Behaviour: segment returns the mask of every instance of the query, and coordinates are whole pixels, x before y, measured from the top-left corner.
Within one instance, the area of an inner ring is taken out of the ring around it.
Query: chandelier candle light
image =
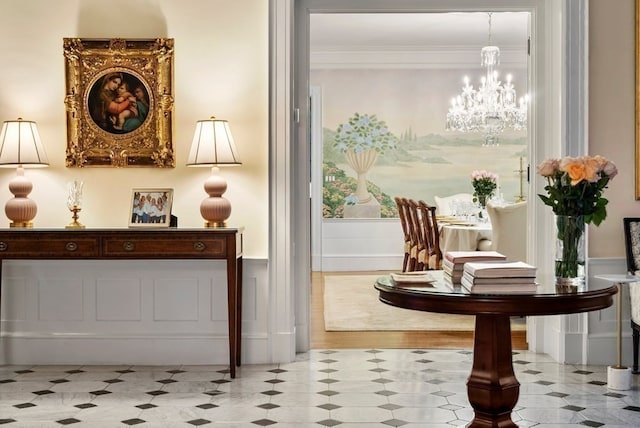
[[[493,146],[498,145],[498,135],[508,128],[515,130],[522,130],[527,128],[528,103],[528,94],[516,101],[516,92],[510,74],[506,76],[506,81],[504,85],[498,78],[496,67],[499,63],[500,50],[497,46],[491,45],[491,13],[488,13],[489,27],[488,45],[481,49],[481,65],[486,68],[486,74],[481,79],[480,86],[477,90],[471,85],[468,77],[464,76],[464,84],[461,94],[452,99],[446,120],[446,129],[451,131],[472,132],[484,132],[485,140],[483,146]]]

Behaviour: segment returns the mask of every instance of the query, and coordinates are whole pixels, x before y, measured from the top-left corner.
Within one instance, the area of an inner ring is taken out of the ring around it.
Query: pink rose
[[[537,168],[540,175],[544,177],[550,177],[554,175],[558,170],[558,159],[547,159],[540,164]]]
[[[616,165],[611,161],[606,161],[606,162],[602,170],[605,175],[609,177],[610,180],[618,174],[618,170]]]

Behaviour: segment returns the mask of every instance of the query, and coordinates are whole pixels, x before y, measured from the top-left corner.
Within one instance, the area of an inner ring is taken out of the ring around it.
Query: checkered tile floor
[[[467,400],[465,383],[471,367],[471,352],[467,350],[315,350],[301,355],[292,363],[268,365],[249,365],[239,368],[237,378],[231,381],[225,366],[0,366],[0,426],[15,427],[195,427],[203,426],[222,427],[434,427],[464,426],[472,419],[472,410]],[[558,365],[547,356],[528,352],[515,352],[513,359],[517,378],[521,384],[519,401],[512,416],[520,427],[640,427],[640,389],[638,376],[634,376],[634,387],[628,391],[614,391],[606,389],[606,366]]]

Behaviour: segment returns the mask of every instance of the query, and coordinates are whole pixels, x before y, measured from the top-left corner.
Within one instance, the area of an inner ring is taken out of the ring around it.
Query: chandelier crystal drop
[[[480,86],[477,90],[471,85],[468,77],[464,76],[464,84],[461,94],[452,99],[446,120],[446,129],[450,131],[473,132],[481,132],[485,134],[484,146],[498,145],[498,135],[506,129],[522,130],[527,128],[528,106],[528,94],[517,101],[516,92],[510,74],[506,76],[506,82],[500,82],[496,68],[499,63],[500,51],[498,47],[491,45],[491,13],[489,13],[489,31],[488,46],[483,47],[481,51],[481,65],[486,68],[486,74],[481,78]]]

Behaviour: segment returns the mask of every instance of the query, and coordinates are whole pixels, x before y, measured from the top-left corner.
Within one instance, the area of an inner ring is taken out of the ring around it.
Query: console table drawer
[[[167,259],[176,258],[191,258],[195,257],[208,258],[226,258],[226,242],[225,238],[211,238],[199,239],[195,237],[192,239],[141,239],[137,236],[130,239],[118,237],[120,238],[108,238],[103,241],[103,256],[108,257],[130,257],[134,255],[137,257],[154,258],[163,258]]]
[[[28,258],[32,259],[45,258],[97,258],[99,255],[99,240],[88,238],[74,239],[64,238],[46,239],[39,238],[34,240],[28,239],[10,239],[4,240],[0,239],[0,258]]]

